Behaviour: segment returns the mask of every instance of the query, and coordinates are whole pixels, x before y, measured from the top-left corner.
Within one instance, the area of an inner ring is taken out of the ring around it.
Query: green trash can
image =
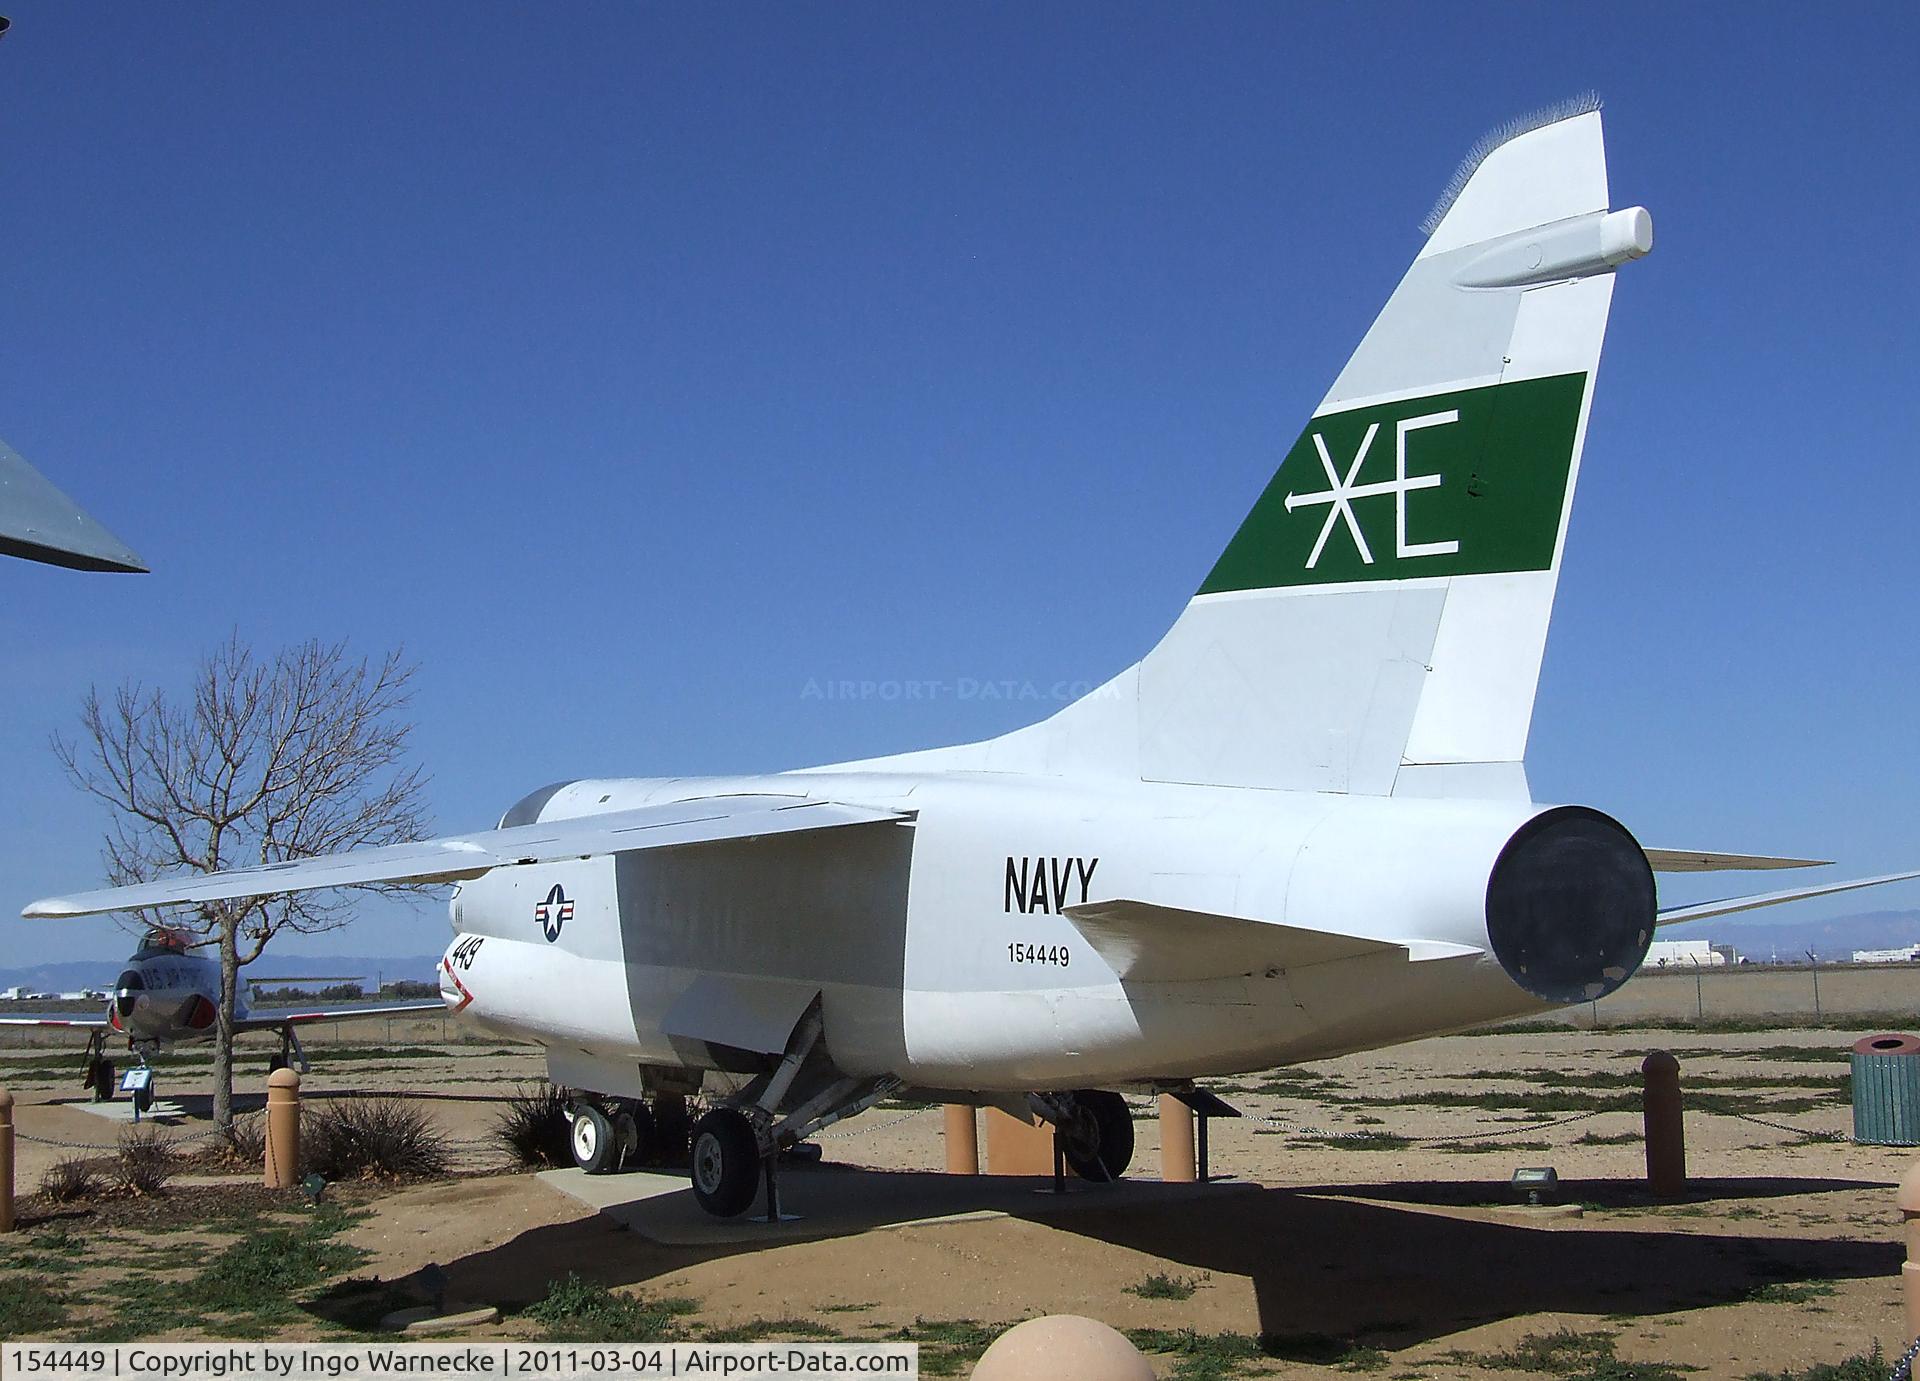
[[[1854,1044],[1851,1058],[1854,1141],[1863,1144],[1908,1147],[1920,1145],[1920,1038],[1905,1034],[1883,1034],[1862,1038]]]

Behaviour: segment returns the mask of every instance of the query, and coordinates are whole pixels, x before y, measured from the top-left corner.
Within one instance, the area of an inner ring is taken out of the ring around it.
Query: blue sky
[[[1652,208],[1657,251],[1622,274],[1529,754],[1536,796],[1607,808],[1650,843],[1822,854],[1860,872],[1920,865],[1914,757],[1916,424],[1917,15],[1912,6],[917,5],[555,6],[72,6],[19,0],[0,52],[6,257],[0,288],[0,433],[148,559],[153,576],[103,577],[1,563],[0,894],[8,904],[96,881],[102,816],[63,781],[45,745],[91,682],[179,685],[198,653],[235,628],[265,647],[318,634],[420,661],[417,743],[440,827],[483,827],[529,787],[564,776],[685,774],[785,767],[988,735],[1046,713],[1056,684],[1103,679],[1147,650],[1206,572],[1421,242],[1416,225],[1473,139],[1509,117],[1591,87],[1606,97],[1614,204]],[[302,947],[403,955],[440,948],[444,913],[372,911],[350,931]],[[0,923],[10,962],[122,952],[111,925]],[[937,682],[930,699],[839,698],[818,691],[835,681]],[[1920,906],[1920,884],[1866,904]]]

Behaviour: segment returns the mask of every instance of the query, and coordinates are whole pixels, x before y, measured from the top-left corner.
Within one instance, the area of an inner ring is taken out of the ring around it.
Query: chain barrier
[[[1255,1116],[1250,1118],[1273,1133],[1325,1140],[1350,1140],[1361,1141],[1386,1136],[1412,1144],[1435,1144],[1489,1141],[1579,1122],[1619,1109],[1596,1109],[1550,1120],[1509,1126],[1490,1132],[1464,1132],[1412,1137],[1378,1130],[1338,1130],[1306,1127],[1272,1116]]]
[[[1896,1363],[1890,1377],[1890,1381],[1911,1381],[1913,1365],[1920,1356],[1920,1339],[1916,1339],[1906,1350]]]
[[[69,1140],[38,1136],[21,1131],[16,1126],[15,1135],[18,1140],[64,1149],[116,1152],[121,1149],[120,1143],[101,1143]],[[174,1146],[181,1146],[221,1135],[220,1129],[212,1128],[201,1132],[169,1137],[167,1144]],[[134,1130],[137,1124],[129,1122],[126,1127],[129,1131]],[[157,1127],[161,1124],[151,1124]]]
[[[1706,1110],[1706,1115],[1732,1118],[1774,1130],[1786,1132],[1806,1138],[1837,1143],[1852,1143],[1854,1139],[1850,1134],[1843,1132],[1833,1132],[1800,1127],[1740,1112],[1721,1110]]]
[[[857,1118],[849,1118],[841,1126],[824,1131],[808,1139],[817,1141],[838,1139],[858,1133],[872,1133],[891,1129],[932,1110],[924,1107],[910,1110],[885,1122],[861,1125]]]

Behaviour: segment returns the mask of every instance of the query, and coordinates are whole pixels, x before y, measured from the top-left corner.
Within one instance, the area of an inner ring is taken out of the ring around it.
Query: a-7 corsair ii
[[[693,1191],[711,1213],[735,1215],[752,1203],[763,1159],[890,1094],[1033,1109],[1058,1126],[1081,1174],[1119,1175],[1132,1143],[1121,1087],[1189,1091],[1193,1080],[1358,1051],[1604,996],[1635,973],[1658,925],[1891,880],[1883,877],[1659,911],[1654,871],[1793,866],[1806,861],[1649,849],[1600,810],[1533,801],[1522,762],[1615,274],[1653,245],[1645,209],[1610,210],[1599,112],[1587,107],[1515,126],[1469,159],[1410,269],[1177,622],[1145,658],[1048,720],[988,742],[759,777],[575,780],[533,792],[488,832],[46,900],[25,914],[57,917],[377,881],[457,881],[441,983],[450,1007],[478,1025],[544,1045],[552,1080],[575,1091],[574,1154],[588,1170],[608,1167],[645,1132],[647,1097],[706,1085],[715,1102],[692,1129]]]

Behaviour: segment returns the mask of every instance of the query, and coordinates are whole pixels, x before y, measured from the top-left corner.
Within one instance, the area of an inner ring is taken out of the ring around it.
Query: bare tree
[[[128,682],[104,703],[96,687],[83,700],[78,738],[55,737],[53,748],[73,783],[110,805],[115,815],[102,852],[113,885],[143,882],[185,869],[208,872],[409,841],[426,834],[421,770],[404,762],[412,724],[405,718],[415,669],[395,651],[377,663],[350,656],[344,643],[307,642],[261,659],[237,634],[198,663],[189,698]],[[215,1058],[215,1123],[225,1129],[232,1118],[233,1024],[239,972],[282,930],[310,933],[337,928],[351,919],[353,901],[338,890],[203,903],[141,918],[190,931],[218,947],[221,977]],[[369,884],[368,890],[390,892],[408,889]]]

